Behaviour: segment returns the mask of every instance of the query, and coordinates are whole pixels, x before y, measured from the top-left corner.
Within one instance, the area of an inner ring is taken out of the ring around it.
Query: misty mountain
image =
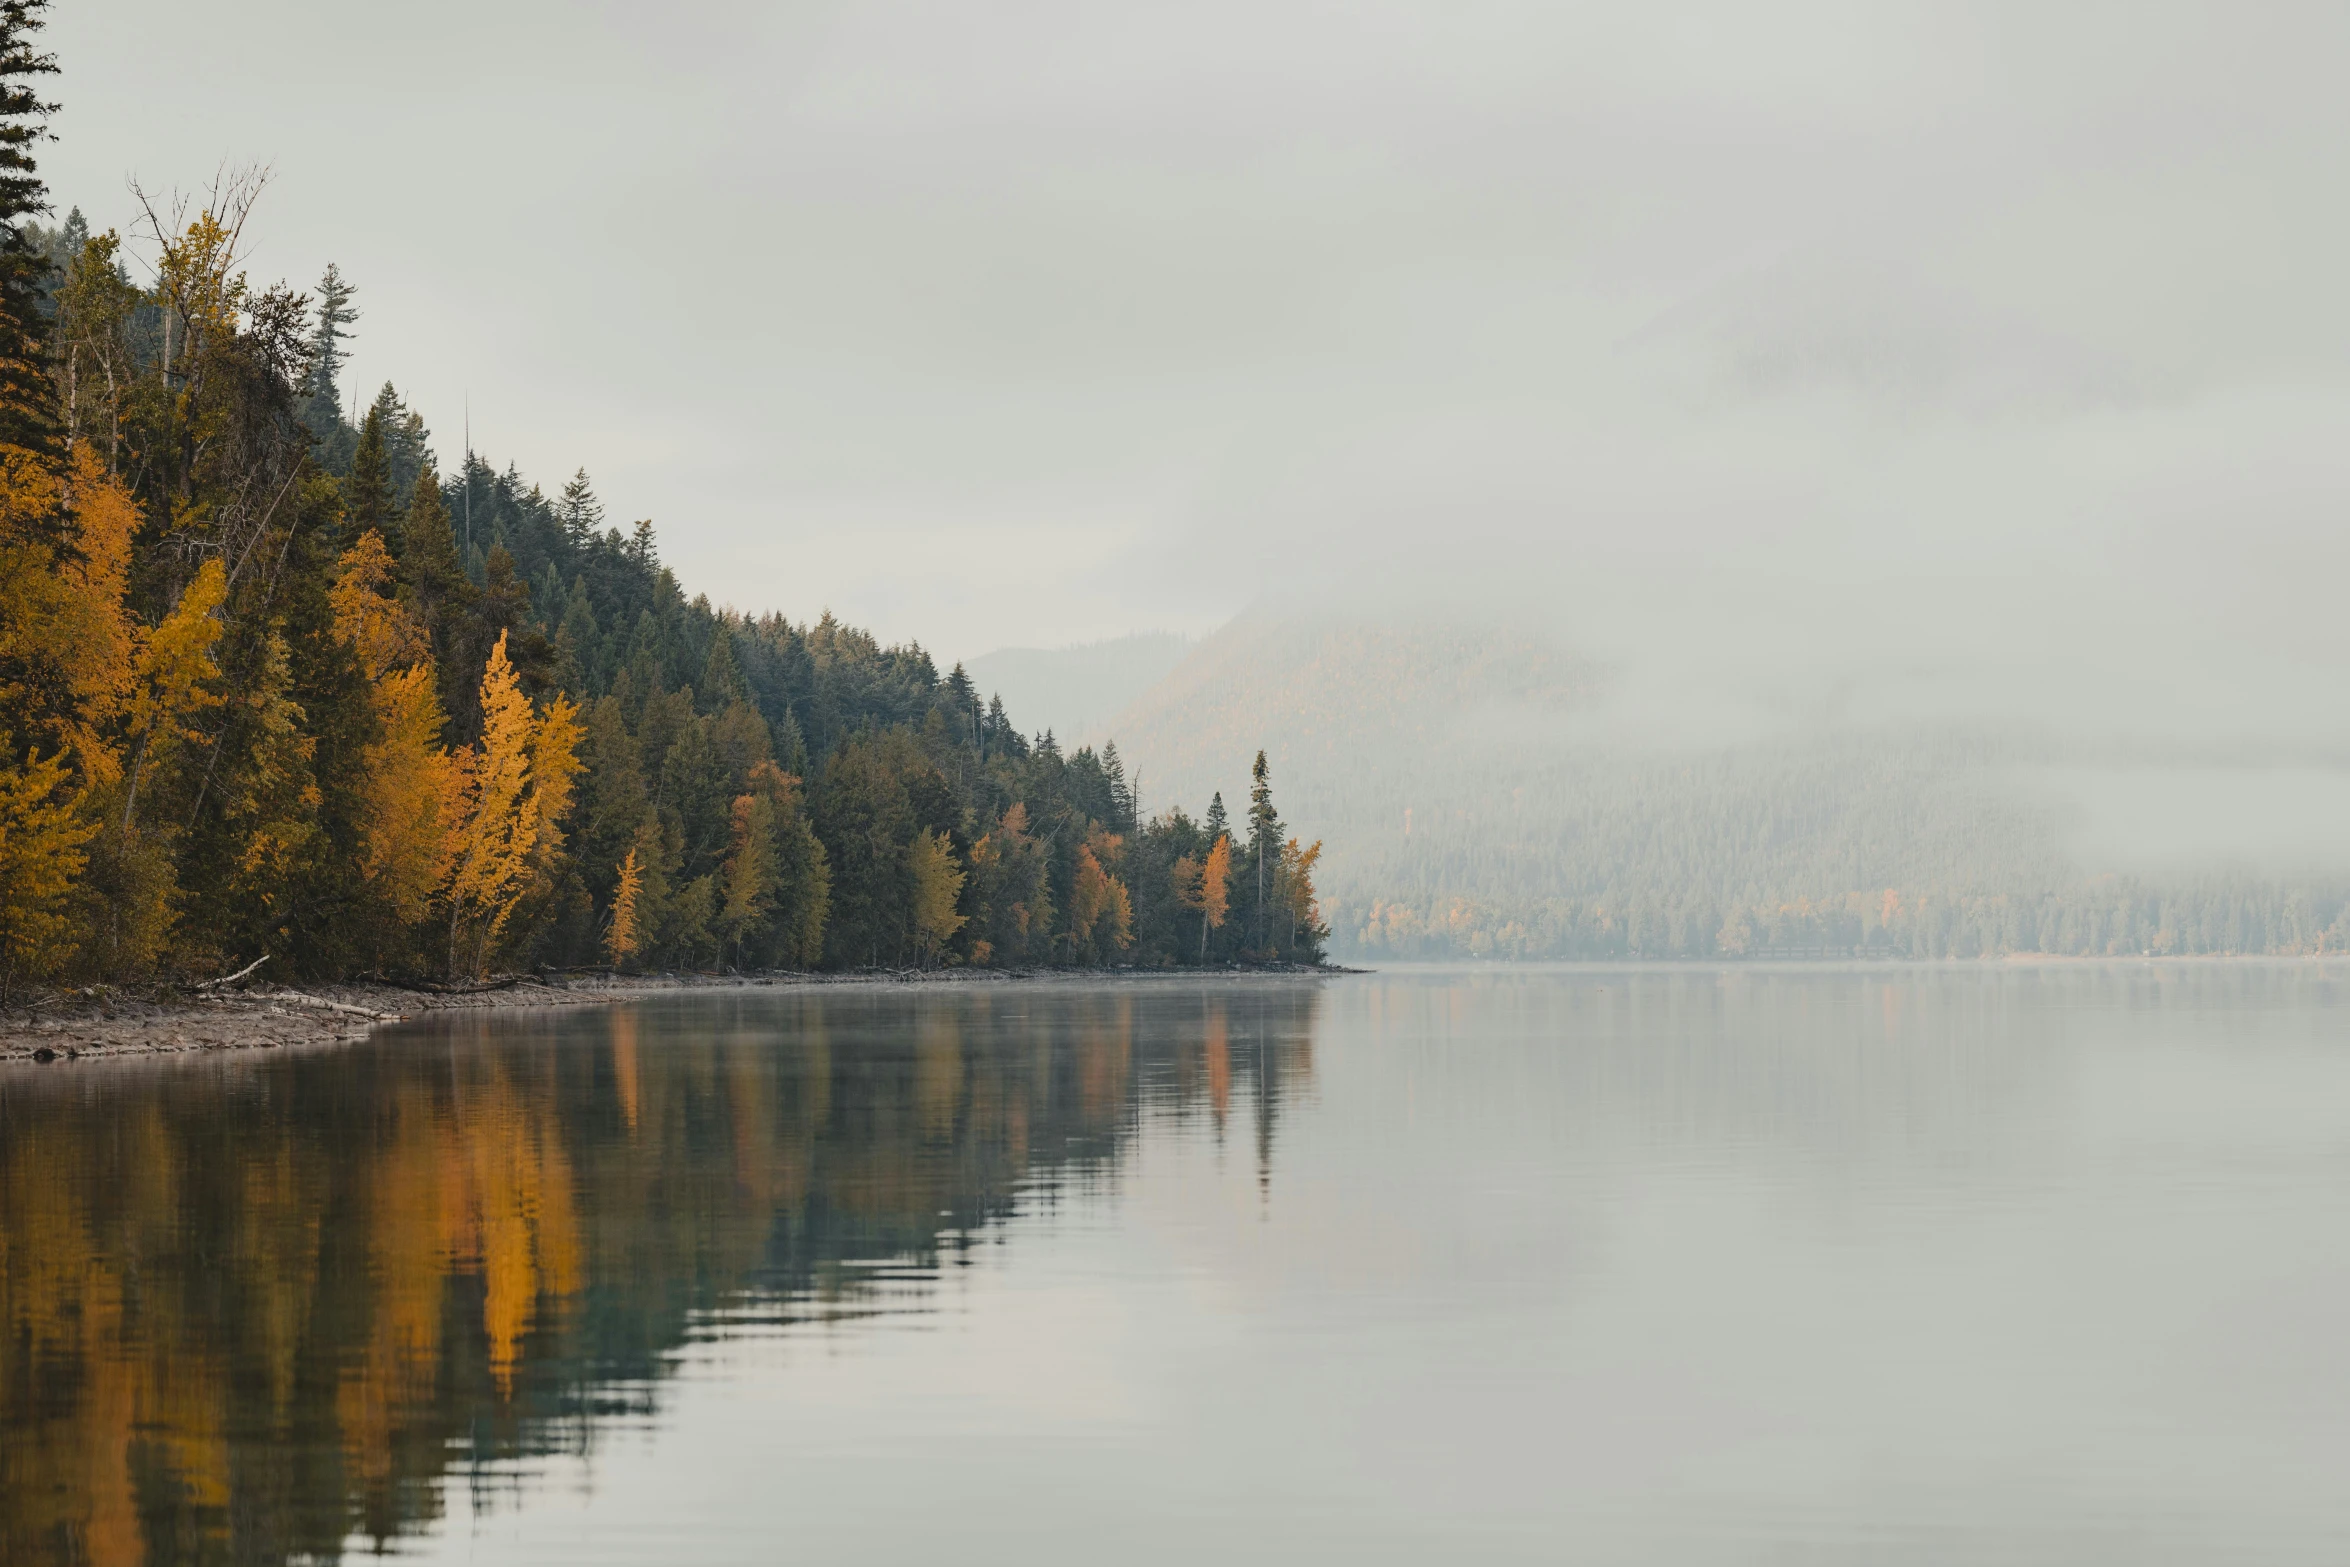
[[[1193,645],[1189,639],[1175,633],[1147,633],[1053,649],[1003,648],[966,662],[966,671],[980,692],[1000,695],[1026,732],[1049,731],[1071,743],[1100,737],[1108,719],[1173,671]]]
[[[2350,932],[2337,863],[2258,863],[2215,840],[2167,861],[2141,851],[2164,833],[2163,801],[2181,778],[2232,791],[2233,807],[2206,798],[2197,818],[2249,817],[2264,774],[2140,757],[2128,767],[2061,728],[1903,719],[1678,725],[1644,705],[1698,700],[1577,652],[1536,618],[1250,613],[1218,631],[1111,726],[1146,800],[1239,798],[1254,750],[1265,748],[1294,833],[1327,841],[1321,883],[1335,951],[1360,957],[1714,956],[1835,948],[1936,956],[2005,952],[2300,951],[2338,946]],[[2123,841],[2129,806],[2148,816],[2135,843]]]

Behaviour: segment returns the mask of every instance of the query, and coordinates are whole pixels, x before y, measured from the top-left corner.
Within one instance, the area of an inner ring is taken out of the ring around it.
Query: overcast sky
[[[1161,628],[1201,633],[1267,590],[1510,591],[1598,645],[1788,669],[1972,658],[2032,681],[2087,665],[2109,683],[2163,671],[2146,702],[2228,722],[2256,683],[2277,716],[2343,734],[2341,594],[2350,576],[2350,93],[2350,7],[2318,6],[1427,3],[673,4],[59,0],[51,29],[64,105],[44,171],[100,227],[128,221],[125,180],[199,186],[223,160],[272,164],[253,268],[307,282],[333,259],[361,286],[357,379],[407,390],[453,458],[468,395],[476,445],[551,487],[585,463],[618,520],[651,515],[688,587],[743,607],[840,613],[952,656]]]

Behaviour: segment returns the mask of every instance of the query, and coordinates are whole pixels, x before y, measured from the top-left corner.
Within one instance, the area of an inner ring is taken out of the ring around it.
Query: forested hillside
[[[1626,733],[1613,693],[1622,673],[1564,652],[1538,628],[1490,619],[1254,613],[1233,622],[1117,722],[1135,767],[1178,794],[1219,773],[1256,734],[1269,735],[1295,821],[1334,843],[1322,882],[1334,953],[1363,959],[1713,957],[1889,955],[2304,953],[2350,948],[2350,888],[2317,876],[2295,881],[2248,870],[2162,878],[2082,863],[2071,847],[2066,805],[2027,781],[2067,757],[2060,736],[1925,724],[1824,726],[1769,738],[1657,741]]]
[[[608,520],[584,470],[548,491],[470,451],[446,468],[423,419],[387,384],[352,418],[342,379],[364,296],[334,267],[309,291],[252,282],[241,266],[262,183],[231,178],[185,208],[152,202],[133,233],[92,232],[77,209],[56,225],[32,155],[45,124],[39,0],[0,4],[0,838],[0,984],[215,973],[267,956],[278,975],[481,973],[532,964],[637,966],[1100,965],[1315,959],[1321,938],[1312,879],[1317,850],[1286,836],[1260,764],[1245,819],[1228,829],[1222,804],[1140,820],[1115,745],[1066,753],[1046,735],[1030,739],[962,673],[825,617],[809,625],[712,607],[662,566],[652,523]]]

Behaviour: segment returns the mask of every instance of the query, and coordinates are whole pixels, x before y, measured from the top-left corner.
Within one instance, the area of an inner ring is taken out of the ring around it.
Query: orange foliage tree
[[[1074,955],[1122,950],[1131,944],[1133,911],[1129,890],[1109,868],[1115,865],[1123,849],[1123,837],[1095,828],[1079,848],[1071,887],[1068,932]]]
[[[558,823],[570,804],[580,730],[575,706],[559,694],[543,716],[534,714],[508,657],[506,636],[502,632],[488,659],[481,687],[483,734],[479,745],[453,753],[448,798],[456,845],[443,895],[449,918],[449,968],[459,973],[464,937],[471,933],[471,971],[479,973],[507,924],[562,840]]]
[[[341,557],[338,579],[330,595],[338,634],[353,646],[370,687],[370,700],[378,722],[378,735],[367,747],[361,871],[399,930],[421,923],[434,896],[448,879],[456,846],[450,814],[453,791],[452,764],[440,741],[445,722],[427,633],[408,608],[394,597],[392,561],[380,535],[371,528]]]

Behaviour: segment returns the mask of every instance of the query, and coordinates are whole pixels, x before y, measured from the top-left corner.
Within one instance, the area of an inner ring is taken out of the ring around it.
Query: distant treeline
[[[2337,893],[2246,879],[2170,888],[2109,876],[2057,893],[1942,894],[1888,888],[1783,902],[1725,905],[1667,894],[1503,902],[1457,896],[1418,903],[1380,899],[1360,909],[1332,907],[1340,953],[1375,960],[1888,957],[1932,959],[2038,954],[2067,956],[2313,954],[2350,952],[2350,901]]]
[[[91,233],[77,210],[55,229],[30,152],[49,108],[32,88],[54,65],[30,46],[41,3],[0,6],[0,988],[34,979],[125,979],[271,959],[273,976],[482,971],[525,965],[1153,965],[1319,959],[1313,847],[1286,836],[1260,755],[1244,820],[1139,812],[1114,745],[1064,754],[1049,733],[1030,740],[957,669],[825,618],[809,625],[715,609],[660,564],[652,524],[610,527],[584,470],[553,495],[469,452],[445,474],[423,421],[388,384],[354,419],[339,380],[359,315],[352,284],[331,267],[313,293],[249,284],[239,257],[259,181],[229,179],[188,214],[149,205],[152,281],[134,280],[118,233]]]
[[[1401,836],[1349,833],[1350,857],[1333,871],[1325,909],[1338,955],[1368,959],[1565,959],[1880,956],[1931,959],[2038,953],[2070,956],[2317,953],[2350,950],[2350,887],[2245,874],[2159,879],[2085,874],[2066,853],[2061,816],[2017,792],[2012,779],[2025,759],[2012,741],[1924,731],[1857,733],[1780,746],[1644,757],[1600,752],[1490,765],[1485,773],[1519,782],[1504,795],[1461,785],[1473,766],[1446,773],[1391,767],[1381,801],[1309,801],[1310,812],[1357,823],[1373,809],[1400,821],[1410,799],[1425,801]]]

